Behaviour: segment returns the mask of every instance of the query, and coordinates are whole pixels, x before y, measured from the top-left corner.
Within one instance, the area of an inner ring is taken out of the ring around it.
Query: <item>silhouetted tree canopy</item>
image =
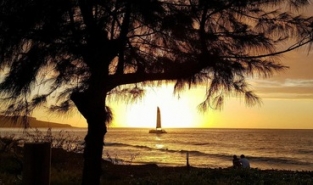
[[[249,89],[246,81],[247,77],[270,77],[274,72],[287,68],[277,60],[279,55],[310,43],[312,39],[312,17],[301,16],[300,9],[309,5],[308,0],[136,0],[0,0],[0,56],[1,78],[0,88],[2,109],[8,115],[30,115],[35,108],[45,105],[56,111],[66,112],[74,105],[86,119],[88,124],[88,132],[86,138],[84,183],[91,179],[99,179],[99,166],[95,167],[98,173],[86,175],[96,161],[90,162],[91,158],[101,158],[103,137],[106,132],[106,128],[103,123],[110,117],[109,110],[105,103],[107,95],[128,93],[136,97],[141,96],[143,91],[138,84],[144,84],[153,81],[173,81],[176,92],[198,85],[207,85],[206,97],[200,107],[205,110],[210,107],[219,108],[223,105],[225,95],[243,96],[249,106],[259,102],[259,98]],[[136,84],[122,89],[127,84]],[[98,180],[90,181],[98,185]],[[97,147],[97,152],[91,151]]]
[[[8,107],[7,112],[24,112],[27,105],[29,111],[46,101],[51,94],[56,103],[50,106],[54,109],[59,108],[67,110],[71,103],[69,98],[71,93],[75,91],[83,91],[88,87],[89,79],[95,68],[102,67],[103,78],[107,78],[105,86],[108,92],[121,85],[156,80],[176,80],[176,91],[192,85],[204,84],[208,86],[207,98],[203,105],[205,107],[213,102],[216,107],[221,105],[224,94],[233,92],[242,94],[247,98],[247,102],[252,104],[257,101],[257,97],[247,89],[245,77],[254,75],[269,77],[274,71],[284,69],[283,65],[277,62],[276,54],[278,45],[292,39],[297,39],[295,44],[282,49],[292,49],[311,40],[311,19],[291,14],[290,11],[297,10],[301,7],[308,5],[308,1],[185,1],[94,1],[90,2],[82,1],[47,0],[43,1],[26,0],[22,1],[1,1],[1,33],[0,38],[1,46],[1,68],[4,79],[0,86],[3,99]],[[106,55],[101,58],[97,55]]]

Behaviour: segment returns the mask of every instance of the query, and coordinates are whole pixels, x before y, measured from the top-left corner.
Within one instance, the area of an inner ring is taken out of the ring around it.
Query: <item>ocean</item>
[[[133,165],[154,163],[160,166],[185,166],[186,162],[187,152],[189,157],[189,165],[202,168],[226,168],[232,166],[232,156],[244,154],[250,162],[252,168],[303,171],[313,171],[313,130],[273,129],[201,129],[197,128],[179,129],[166,129],[167,133],[159,135],[148,133],[149,129],[125,128],[109,128],[104,141],[105,144],[103,154],[103,158],[107,160],[112,160],[116,163]],[[52,129],[53,136],[57,137],[63,134],[63,138],[71,138],[70,142],[82,143],[86,133],[86,129]],[[13,135],[16,137],[24,137],[22,129],[0,129],[0,136]],[[40,129],[44,135],[47,129]],[[70,137],[64,137],[65,133],[70,135]]]

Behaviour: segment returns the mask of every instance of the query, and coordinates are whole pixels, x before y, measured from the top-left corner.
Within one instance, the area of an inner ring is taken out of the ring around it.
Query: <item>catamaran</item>
[[[161,124],[161,116],[160,109],[161,108],[157,107],[157,114],[156,125],[156,129],[149,130],[149,133],[154,133],[158,134],[167,133],[166,131],[162,129]]]

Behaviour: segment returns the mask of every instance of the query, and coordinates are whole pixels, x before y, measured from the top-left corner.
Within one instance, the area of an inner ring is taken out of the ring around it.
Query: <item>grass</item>
[[[243,185],[263,185],[267,184],[284,185],[294,185],[313,184],[313,172],[307,171],[289,171],[252,169],[248,170],[225,168],[213,169],[209,168],[165,167],[159,167],[153,164],[147,165],[117,165],[103,160],[103,174],[101,178],[101,184],[120,185],[128,184],[135,185],[169,185],[174,184],[195,185],[205,185],[209,184],[220,185],[236,184]],[[83,165],[83,157],[81,153],[69,152],[61,148],[53,148],[51,155],[51,185],[80,185]],[[23,148],[19,147],[13,138],[0,138],[0,185],[17,185],[22,184],[21,176],[23,157]],[[5,150],[1,150],[5,146]]]

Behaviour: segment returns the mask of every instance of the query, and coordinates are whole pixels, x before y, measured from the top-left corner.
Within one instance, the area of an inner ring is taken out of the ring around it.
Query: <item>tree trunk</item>
[[[92,119],[88,120],[88,132],[86,137],[85,138],[84,160],[84,164],[83,175],[82,184],[85,185],[96,185],[100,184],[100,180],[102,172],[101,166],[102,162],[102,156],[103,146],[104,136],[106,132],[106,128],[104,123],[103,120],[99,119],[97,120],[95,115],[95,119]]]
[[[102,162],[102,155],[104,140],[104,136],[107,130],[105,123],[106,118],[105,105],[105,94],[92,91],[85,92],[74,92],[71,96],[72,101],[73,101],[80,112],[85,118],[88,124],[88,130],[87,134],[85,138],[84,161],[84,165],[82,181],[82,185],[99,185],[102,172],[101,166]]]
[[[93,7],[92,9],[93,4],[85,0],[79,1],[84,20],[89,37],[87,39],[87,44],[82,54],[84,61],[89,68],[90,76],[86,84],[88,87],[84,92],[72,92],[71,98],[80,112],[85,118],[88,124],[88,131],[85,138],[84,161],[84,165],[82,183],[84,185],[99,185],[102,171],[101,166],[103,146],[104,136],[107,130],[105,125],[107,114],[105,108],[105,101],[108,89],[107,87],[108,67],[110,63],[117,54],[118,41],[112,40],[108,40],[108,36],[106,32],[102,31],[102,27],[98,27],[93,20]]]

